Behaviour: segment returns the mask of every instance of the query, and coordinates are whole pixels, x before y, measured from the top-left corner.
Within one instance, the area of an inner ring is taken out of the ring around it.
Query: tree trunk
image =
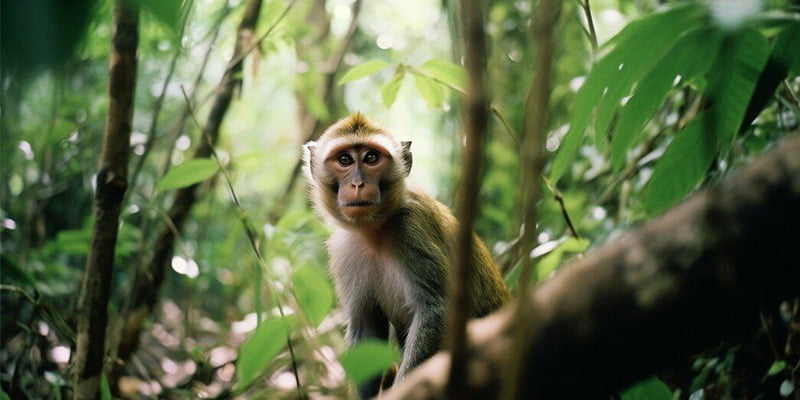
[[[776,305],[780,300],[800,294],[800,270],[795,252],[800,239],[797,231],[786,228],[800,226],[800,137],[794,136],[717,187],[699,193],[656,220],[583,258],[543,283],[526,299],[528,312],[524,316],[515,314],[513,305],[468,326],[471,344],[468,354],[466,398],[487,399],[497,398],[508,352],[523,353],[518,398],[533,399],[570,398],[603,398],[665,367],[685,361],[691,355],[724,339],[737,337],[757,327],[759,309]],[[382,399],[435,399],[444,394],[450,355],[439,353],[386,393]],[[521,347],[512,346],[513,321],[528,333]]]
[[[125,319],[117,355],[121,361],[126,362],[137,348],[143,323],[152,313],[158,298],[158,292],[164,281],[169,264],[174,251],[175,241],[175,231],[180,232],[198,196],[199,183],[176,191],[173,202],[168,213],[172,226],[165,222],[157,236],[152,254],[145,270],[137,273],[132,288],[132,301]],[[218,141],[221,124],[230,106],[236,89],[241,86],[243,62],[247,49],[251,46],[254,32],[260,12],[262,0],[250,0],[238,28],[234,52],[226,71],[216,89],[216,95],[193,158],[207,158],[211,156],[214,146]]]
[[[138,9],[132,3],[119,0],[115,2],[113,22],[114,27],[109,72],[109,101],[102,152],[96,182],[95,219],[91,245],[83,278],[77,312],[77,345],[74,367],[74,399],[99,399],[99,389],[103,369],[105,350],[105,337],[108,317],[107,313],[122,200],[128,185],[127,179],[131,128],[136,78],[138,34]]]

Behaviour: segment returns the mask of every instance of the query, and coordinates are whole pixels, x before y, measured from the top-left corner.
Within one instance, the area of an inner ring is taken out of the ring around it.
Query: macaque
[[[304,145],[304,171],[315,208],[325,220],[336,228],[327,242],[331,271],[340,303],[348,317],[346,336],[351,345],[368,338],[388,339],[390,323],[394,328],[403,355],[395,381],[400,381],[415,367],[441,349],[447,323],[447,287],[452,274],[451,255],[458,224],[448,208],[426,193],[409,185],[406,181],[412,165],[411,142],[399,142],[388,132],[357,113],[335,123],[315,142]],[[495,310],[510,300],[511,296],[485,244],[473,233],[473,254],[474,269],[471,291],[473,317],[481,317]],[[380,388],[380,377],[358,389],[363,399],[375,396]]]

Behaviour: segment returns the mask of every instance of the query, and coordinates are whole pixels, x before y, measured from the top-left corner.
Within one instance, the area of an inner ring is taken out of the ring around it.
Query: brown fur
[[[451,258],[458,223],[448,208],[423,191],[408,187],[405,181],[411,166],[410,142],[398,142],[391,134],[369,121],[362,114],[355,114],[336,123],[325,132],[317,142],[309,142],[304,149],[305,171],[314,205],[323,217],[337,227],[329,240],[330,267],[341,305],[349,317],[347,336],[351,344],[370,337],[384,339],[388,337],[390,322],[395,328],[404,355],[395,380],[402,380],[409,371],[440,349],[446,327],[447,295],[448,281],[452,275]],[[488,314],[510,300],[511,296],[485,244],[474,234],[473,252],[474,272],[471,291],[473,317],[479,317]],[[377,203],[355,213],[349,210],[341,192],[347,190],[346,199],[361,198]],[[362,163],[361,158],[365,151],[377,151],[387,158],[374,166]],[[358,389],[362,397],[376,395],[379,382],[374,381]],[[343,154],[355,156],[353,163],[341,164],[338,158]],[[375,194],[375,185],[379,185],[380,194]]]

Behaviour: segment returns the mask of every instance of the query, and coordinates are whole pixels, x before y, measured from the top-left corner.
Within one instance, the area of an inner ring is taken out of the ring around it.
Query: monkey
[[[392,325],[402,354],[395,382],[401,381],[410,371],[441,348],[447,325],[447,286],[452,274],[450,257],[459,223],[447,207],[425,192],[406,183],[412,164],[411,141],[398,142],[393,135],[357,112],[336,122],[315,141],[303,145],[303,169],[314,208],[334,230],[328,240],[329,266],[340,304],[347,316],[346,340],[351,345],[368,338],[387,340]],[[481,317],[497,309],[512,298],[485,244],[473,233],[472,259],[474,268],[471,278],[472,317]],[[381,382],[379,377],[357,389],[361,398],[369,398],[378,394]]]

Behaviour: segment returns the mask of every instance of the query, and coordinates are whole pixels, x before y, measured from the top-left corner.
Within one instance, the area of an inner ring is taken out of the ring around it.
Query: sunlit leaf
[[[291,331],[292,321],[288,318],[283,318],[278,317],[268,320],[261,324],[255,331],[242,345],[239,350],[239,356],[237,360],[236,369],[238,375],[237,388],[245,388],[260,374],[263,369],[270,365],[273,360],[278,354],[287,344],[287,339]]]
[[[779,373],[785,369],[787,364],[785,361],[781,360],[776,360],[770,367],[767,373],[767,376],[773,376]]]
[[[157,185],[157,190],[167,190],[185,187],[201,182],[211,177],[218,171],[219,167],[215,160],[207,158],[189,160],[171,169],[161,180]]]
[[[653,377],[635,384],[621,393],[621,400],[672,400],[672,392],[664,382],[657,378]]]
[[[316,327],[325,317],[332,308],[334,303],[334,293],[331,284],[324,274],[319,268],[309,267],[304,267],[295,271],[292,277],[292,281],[296,298],[300,307],[308,319],[312,326]]]
[[[688,30],[700,23],[703,7],[695,3],[685,3],[666,11],[657,13],[628,24],[610,43],[614,48],[594,66],[577,94],[569,130],[561,142],[550,171],[550,180],[554,184],[564,175],[576,154],[594,109],[607,96],[600,113],[605,113],[597,126],[602,126],[603,132],[613,112],[618,107],[621,97],[626,95],[635,78],[639,77],[658,60],[658,56],[670,48],[669,44],[676,40],[682,31]]]
[[[392,106],[396,99],[401,85],[404,77],[404,73],[398,70],[391,80],[387,82],[382,86],[381,91],[383,103],[387,108]]]
[[[377,376],[390,367],[400,359],[399,351],[393,346],[386,342],[375,340],[365,340],[358,343],[340,356],[339,360],[349,379],[358,384],[363,383]]]
[[[442,60],[436,59],[430,59],[418,68],[433,78],[460,91],[465,91],[467,77],[466,70],[459,65]]]
[[[565,254],[571,254],[584,252],[590,246],[590,241],[586,239],[578,239],[571,237],[554,250],[540,259],[536,265],[536,280],[539,281],[546,279],[553,271],[557,270],[559,266],[563,265],[563,259]]]
[[[684,35],[642,79],[638,84],[632,96],[624,107],[620,108],[617,128],[613,137],[611,149],[611,158],[613,169],[617,171],[624,167],[626,154],[633,145],[634,141],[641,133],[646,122],[654,113],[672,88],[675,78],[679,75],[684,82],[708,71],[714,58],[709,56],[718,53],[721,36],[718,31],[708,28],[700,28]]]
[[[644,205],[648,212],[652,214],[665,210],[685,197],[701,180],[712,163],[717,152],[718,142],[712,131],[708,127],[708,114],[702,114],[697,117],[678,133],[656,165],[652,177],[645,188],[644,197]]]
[[[429,106],[433,108],[441,107],[444,101],[446,94],[444,86],[426,77],[418,75],[413,76],[417,90]]]
[[[352,68],[345,73],[339,81],[338,84],[340,85],[357,80],[364,77],[371,75],[391,65],[387,61],[377,60],[371,60]]]

